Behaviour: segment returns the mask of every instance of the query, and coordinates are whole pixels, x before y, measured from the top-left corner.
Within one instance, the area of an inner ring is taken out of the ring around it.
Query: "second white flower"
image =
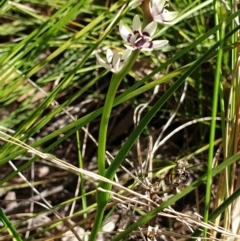
[[[135,50],[137,49],[145,51],[151,51],[154,49],[159,49],[166,45],[168,42],[168,40],[152,40],[152,37],[155,32],[157,27],[157,23],[156,22],[152,22],[147,25],[142,32],[142,28],[140,19],[138,15],[135,15],[132,25],[132,30],[127,26],[121,23],[120,22],[119,28],[120,34],[123,39],[129,44],[125,45],[128,49]]]

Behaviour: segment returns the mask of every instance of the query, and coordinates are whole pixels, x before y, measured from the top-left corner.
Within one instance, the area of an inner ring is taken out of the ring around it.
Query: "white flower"
[[[133,9],[140,5],[144,0],[134,0],[129,3],[129,7],[131,7]]]
[[[123,25],[125,24],[120,23],[119,28],[120,34],[123,39],[131,45],[125,45],[128,49],[135,50],[137,49],[147,51],[151,51],[154,49],[159,49],[167,44],[169,42],[166,40],[158,40],[152,41],[152,38],[151,38],[155,31],[157,27],[157,23],[156,22],[152,22],[147,25],[142,31],[141,23],[140,19],[138,15],[135,15],[134,20],[133,18],[132,30],[127,26]]]
[[[105,68],[109,70],[114,73],[119,72],[130,55],[131,54],[131,50],[127,49],[124,53],[120,52],[118,52],[114,54],[111,49],[107,49],[106,54],[106,61],[105,61],[97,54],[96,53],[96,57],[100,65]]]
[[[166,0],[152,0],[152,3],[150,9],[151,14],[154,20],[155,21],[161,23],[166,24],[176,18],[178,14],[178,12],[170,12],[164,8],[169,5],[165,5]]]

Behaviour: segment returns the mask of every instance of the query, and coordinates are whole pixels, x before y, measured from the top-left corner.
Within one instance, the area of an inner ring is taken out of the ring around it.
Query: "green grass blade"
[[[210,144],[209,149],[207,175],[206,194],[204,216],[204,222],[208,223],[208,216],[209,212],[211,195],[212,185],[212,168],[213,164],[214,146],[215,137],[216,129],[216,119],[217,115],[218,103],[219,90],[221,79],[221,68],[222,64],[223,48],[222,44],[225,37],[225,24],[223,21],[221,31],[221,37],[220,42],[221,44],[218,51],[217,64],[215,73],[214,88],[213,96],[212,111],[212,118],[210,130],[210,138],[209,142]],[[206,239],[207,232],[206,228],[204,234],[204,235]]]
[[[7,229],[12,237],[14,241],[22,241],[21,237],[20,236],[12,223],[5,214],[0,207],[0,219],[1,221]]]

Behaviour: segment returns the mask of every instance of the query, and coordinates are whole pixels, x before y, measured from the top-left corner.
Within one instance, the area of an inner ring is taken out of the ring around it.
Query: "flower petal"
[[[112,63],[112,67],[116,72],[119,71],[120,67],[120,64],[122,53],[117,53],[113,56]]]
[[[104,63],[106,62],[97,54],[95,54],[96,57],[99,64]]]
[[[141,31],[141,23],[140,19],[138,15],[135,15],[133,19],[132,27],[133,31],[134,34],[135,32],[136,31],[142,32]]]
[[[132,52],[132,50],[128,49],[126,49],[123,55],[122,60],[125,61],[128,59]]]
[[[157,23],[153,21],[153,22],[150,23],[144,28],[143,33],[144,35],[144,33],[148,33],[150,37],[153,36],[154,32],[155,33],[157,27]]]
[[[111,68],[108,63],[107,65],[106,62],[97,54],[96,53],[96,57],[99,64],[103,67],[109,70],[111,70]]]
[[[153,0],[150,9],[151,14],[154,20],[155,21],[161,23],[168,24],[165,22],[169,22],[171,21],[175,18],[177,17],[178,13],[173,11],[174,12],[169,12],[165,7],[169,5],[165,5],[166,0]]]
[[[156,41],[152,41],[153,45],[152,48],[156,50],[159,49],[168,44],[169,41],[167,40],[154,40]]]
[[[156,11],[158,14],[161,13],[164,8],[166,0],[152,0],[152,6],[155,12]]]
[[[141,50],[144,51],[152,51],[153,49],[153,41],[150,41],[145,43],[141,46]]]
[[[128,42],[129,41],[129,37],[133,36],[133,33],[128,26],[123,25],[125,24],[120,23],[119,26],[119,30],[120,34],[123,39],[124,40]]]
[[[179,12],[172,12],[174,11],[170,12],[166,11],[168,12],[165,12],[162,14],[164,23],[166,21],[167,22],[171,21],[177,17],[178,13]]]
[[[152,3],[152,4],[150,8],[150,12],[153,18],[159,14],[159,13],[158,9],[156,5]]]
[[[108,63],[111,63],[113,59],[114,54],[113,53],[111,49],[107,49],[106,54],[106,58]]]
[[[140,51],[146,51],[150,52],[153,51],[153,48],[146,47],[145,49],[144,47],[140,49],[142,50]]]

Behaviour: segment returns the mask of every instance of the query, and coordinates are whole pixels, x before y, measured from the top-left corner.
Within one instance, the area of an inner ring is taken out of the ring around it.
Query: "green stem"
[[[113,75],[110,84],[105,101],[101,120],[100,125],[98,141],[98,170],[100,175],[105,176],[105,157],[106,149],[107,135],[108,125],[111,113],[113,106],[113,104],[117,90],[122,80],[125,76],[130,70],[135,62],[139,54],[139,51],[134,51],[129,58],[129,60],[125,64],[121,71]]]
[[[113,75],[107,94],[104,106],[101,120],[100,125],[98,143],[98,170],[100,175],[105,176],[105,157],[106,149],[107,135],[108,125],[111,113],[113,106],[113,104],[117,90],[122,80],[125,76],[130,70],[135,62],[139,54],[138,50],[132,53],[128,61],[124,66],[121,71]],[[104,216],[104,211],[109,199],[109,194],[106,192],[97,191],[96,195],[97,201],[97,212],[95,218],[94,223],[91,234],[90,233],[89,241],[93,241],[96,240],[97,235],[102,225],[102,221]],[[100,187],[104,187],[107,191],[111,189],[111,185],[107,185],[101,181],[99,184]]]
[[[105,174],[105,155],[106,149],[107,135],[108,125],[112,108],[113,106],[113,102],[118,88],[120,84],[121,80],[116,77],[118,75],[113,75],[107,94],[104,107],[100,124],[99,136],[98,141],[98,170],[100,175],[104,176]]]

